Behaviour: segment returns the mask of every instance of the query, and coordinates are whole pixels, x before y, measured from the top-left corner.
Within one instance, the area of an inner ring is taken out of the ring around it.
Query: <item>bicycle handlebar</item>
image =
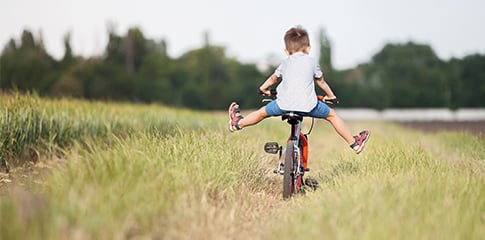
[[[270,95],[266,95],[264,92],[259,89],[258,88],[258,93],[261,95],[271,97],[276,97],[276,96],[277,93],[275,89],[270,89],[269,92],[270,90]]]
[[[323,102],[330,104],[339,104],[340,102],[341,101],[337,98],[331,99],[324,99],[324,96],[318,95],[317,94],[317,99]]]
[[[258,93],[264,96],[269,97],[262,100],[264,102],[270,101],[276,99],[276,93],[277,95],[276,89],[270,89],[270,95],[266,95],[264,92],[259,89],[258,88]],[[316,95],[318,100],[328,104],[339,104],[340,102],[341,101],[337,98],[331,99],[325,99],[324,96],[320,95]]]

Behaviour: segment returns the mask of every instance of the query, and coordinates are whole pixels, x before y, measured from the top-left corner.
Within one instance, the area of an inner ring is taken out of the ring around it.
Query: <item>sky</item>
[[[477,0],[259,0],[231,1],[227,0],[0,0],[0,49],[4,47],[10,39],[19,40],[23,30],[28,29],[36,35],[42,34],[46,50],[58,60],[64,53],[63,38],[67,33],[71,33],[71,43],[74,53],[86,57],[102,55],[107,43],[108,24],[114,24],[117,35],[124,36],[130,27],[139,27],[146,38],[158,41],[164,39],[168,44],[169,56],[177,57],[188,51],[202,46],[205,32],[209,33],[210,44],[225,46],[227,55],[243,62],[256,63],[279,60],[285,58],[283,38],[285,31],[294,26],[300,25],[309,31],[311,43],[316,43],[310,55],[318,57],[318,48],[317,36],[320,29],[324,29],[331,42],[333,66],[338,69],[351,68],[358,64],[367,62],[388,43],[400,44],[410,41],[417,43],[430,45],[441,59],[447,60],[453,57],[460,58],[474,53],[485,54],[485,1]]]

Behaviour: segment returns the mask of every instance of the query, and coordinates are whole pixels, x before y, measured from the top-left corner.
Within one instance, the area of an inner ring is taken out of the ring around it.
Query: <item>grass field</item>
[[[318,121],[310,137],[309,175],[320,182],[319,188],[286,201],[281,197],[282,179],[271,172],[276,165],[276,156],[264,154],[262,146],[266,141],[284,141],[289,127],[277,118],[266,120],[257,126],[232,134],[226,131],[226,114],[174,109],[158,105],[140,105],[42,99],[34,95],[0,95],[0,147],[2,160],[9,163],[11,171],[0,175],[0,239],[325,239],[482,239],[485,234],[485,139],[463,132],[442,132],[425,134],[385,122],[348,122],[349,127],[354,133],[364,128],[372,130],[372,137],[363,153],[356,156],[325,121]]]

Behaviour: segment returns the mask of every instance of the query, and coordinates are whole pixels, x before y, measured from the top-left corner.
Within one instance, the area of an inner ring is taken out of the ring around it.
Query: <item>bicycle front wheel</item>
[[[294,164],[294,160],[295,156],[294,147],[295,141],[288,141],[285,153],[284,169],[283,180],[283,197],[284,199],[288,198],[293,194],[295,189],[294,184],[294,170],[293,172]]]

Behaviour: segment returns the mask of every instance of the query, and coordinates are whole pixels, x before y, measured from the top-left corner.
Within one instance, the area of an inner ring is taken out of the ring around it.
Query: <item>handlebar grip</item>
[[[269,89],[270,93],[269,97],[270,96],[276,96],[277,92],[276,93],[276,89]],[[267,95],[262,91],[260,91],[262,90],[258,88],[258,94],[263,95]]]
[[[339,104],[340,102],[338,98],[330,99],[324,99],[324,96],[318,95],[317,94],[317,99],[320,101],[330,104]]]
[[[336,99],[329,99],[325,100],[325,102],[333,104],[339,104],[340,102],[338,98],[334,98]]]

